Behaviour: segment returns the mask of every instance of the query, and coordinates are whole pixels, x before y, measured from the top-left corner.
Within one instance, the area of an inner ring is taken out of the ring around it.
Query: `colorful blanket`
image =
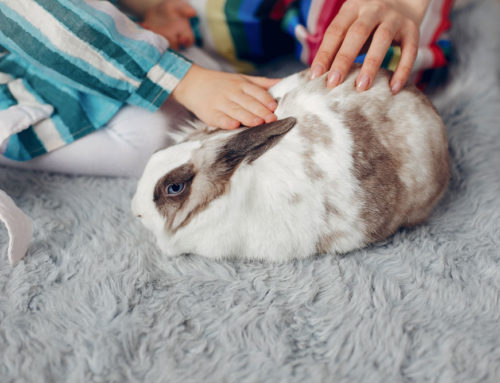
[[[199,15],[194,27],[198,42],[205,48],[216,52],[232,63],[236,70],[249,73],[259,64],[284,54],[294,53],[305,64],[310,65],[317,52],[326,29],[346,0],[189,0]],[[415,64],[413,81],[417,83],[430,81],[429,73],[425,74],[424,70],[445,67],[450,53],[450,44],[444,34],[450,28],[449,16],[452,0],[432,0],[420,28],[421,36],[418,56]],[[399,62],[401,51],[399,46],[393,46],[389,50],[383,62],[383,67],[394,70]],[[365,56],[359,56],[356,62],[362,62]]]

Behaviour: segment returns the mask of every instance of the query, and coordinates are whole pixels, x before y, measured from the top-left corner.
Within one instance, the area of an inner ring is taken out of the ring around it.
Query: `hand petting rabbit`
[[[168,256],[191,253],[213,258],[233,257],[271,261],[284,261],[294,258],[302,258],[318,253],[344,253],[386,238],[402,226],[408,227],[423,222],[446,190],[449,177],[449,164],[446,133],[442,120],[428,99],[413,86],[407,86],[395,96],[388,87],[389,73],[382,71],[377,75],[371,88],[367,92],[358,93],[353,85],[360,69],[353,69],[344,83],[333,89],[326,88],[325,75],[310,81],[309,71],[300,72],[285,79],[271,88],[271,94],[278,100],[277,121],[256,127],[229,131],[217,130],[204,126],[180,143],[154,154],[147,165],[132,202],[132,210],[156,236],[159,247]]]

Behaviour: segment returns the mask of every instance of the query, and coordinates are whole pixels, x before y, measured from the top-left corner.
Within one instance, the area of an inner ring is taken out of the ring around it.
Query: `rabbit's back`
[[[277,112],[278,118],[293,116],[297,119],[297,125],[281,143],[285,152],[288,139],[290,147],[300,148],[303,171],[316,192],[320,194],[323,202],[318,214],[322,216],[324,224],[317,228],[318,235],[316,248],[318,252],[347,251],[365,244],[386,238],[401,226],[409,226],[422,222],[445,191],[449,176],[447,141],[442,121],[435,109],[423,94],[412,86],[408,86],[396,96],[392,95],[387,84],[389,74],[383,71],[377,76],[371,89],[361,93],[356,91],[353,84],[359,70],[353,70],[343,84],[332,90],[326,89],[324,77],[309,82],[307,71],[293,76],[288,83],[280,83],[272,91],[280,100]]]

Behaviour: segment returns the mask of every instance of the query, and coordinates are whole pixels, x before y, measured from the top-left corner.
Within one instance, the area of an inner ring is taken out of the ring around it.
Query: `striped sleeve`
[[[157,109],[169,95],[188,70],[191,64],[181,56],[169,49],[167,41],[160,36],[140,28],[108,2],[92,0],[0,0],[0,45],[27,61],[47,78],[51,78],[85,94],[103,95],[119,102],[136,105],[153,111]]]

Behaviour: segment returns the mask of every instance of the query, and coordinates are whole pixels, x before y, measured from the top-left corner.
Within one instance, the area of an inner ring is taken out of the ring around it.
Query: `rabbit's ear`
[[[245,159],[249,164],[254,161],[277,143],[285,134],[291,130],[296,123],[296,118],[289,117],[284,119],[265,124],[255,127],[245,129],[233,136],[222,146],[216,159],[215,166],[223,166],[222,172],[231,174],[238,165]]]

